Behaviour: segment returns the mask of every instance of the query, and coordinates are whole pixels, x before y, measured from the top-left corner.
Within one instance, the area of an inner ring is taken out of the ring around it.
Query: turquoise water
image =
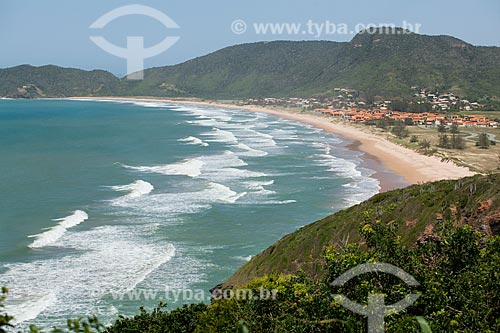
[[[98,314],[106,323],[118,314],[135,315],[139,306],[154,307],[169,291],[201,290],[206,291],[227,278],[250,258],[286,234],[333,212],[361,201],[378,192],[378,181],[372,178],[373,171],[363,167],[361,153],[347,149],[348,141],[309,126],[269,115],[199,106],[159,103],[51,100],[0,100],[0,284],[10,287],[8,309],[22,325],[27,322],[42,325],[62,324],[68,318],[90,313]],[[193,300],[188,292],[179,300],[166,300],[171,307]],[[160,292],[154,295],[141,292]]]

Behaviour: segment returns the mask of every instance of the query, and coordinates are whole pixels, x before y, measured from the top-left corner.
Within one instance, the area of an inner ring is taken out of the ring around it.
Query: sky
[[[250,1],[236,0],[148,0],[144,1],[100,0],[0,0],[0,69],[23,64],[39,66],[48,64],[85,69],[104,69],[122,77],[127,71],[127,60],[106,52],[90,40],[90,36],[102,36],[111,43],[121,47],[127,46],[127,36],[143,36],[145,47],[154,46],[168,36],[179,37],[177,42],[160,54],[144,59],[145,68],[177,64],[231,45],[260,41],[281,40],[318,40],[349,41],[354,35],[357,28],[381,24],[407,25],[410,30],[429,35],[451,35],[474,45],[491,46],[500,46],[500,0],[441,0],[410,2],[398,0],[358,1],[316,0],[254,0]],[[120,7],[135,4],[149,6],[163,13],[176,23],[178,28],[168,28],[154,18],[142,15],[129,15],[117,18],[100,29],[93,29],[89,26],[107,12]],[[275,24],[274,28],[283,28],[282,33],[277,29],[273,34],[267,24]]]

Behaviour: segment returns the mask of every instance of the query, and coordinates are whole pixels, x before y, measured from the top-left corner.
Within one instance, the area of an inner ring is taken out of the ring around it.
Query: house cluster
[[[456,125],[460,127],[498,127],[499,124],[495,121],[491,120],[484,116],[463,116],[455,114],[440,114],[428,112],[418,113],[397,112],[385,109],[370,109],[372,110],[351,108],[346,110],[342,109],[334,109],[316,108],[315,112],[330,116],[350,122],[365,123],[372,123],[376,121],[385,120],[403,121],[407,124],[430,126],[449,126]]]
[[[366,109],[372,108],[383,110],[392,110],[392,100],[384,100],[379,96],[375,96],[376,100],[371,103],[367,103],[360,95],[359,91],[347,88],[334,88],[334,96],[330,97],[321,97],[301,98],[297,97],[289,98],[278,98],[274,97],[262,98],[254,98],[243,101],[243,104],[259,105],[278,106],[294,108],[314,109],[318,108],[337,109],[361,108]],[[448,92],[440,94],[438,91],[429,91],[425,89],[420,89],[414,86],[412,89],[414,91],[413,98],[409,103],[420,104],[430,104],[432,110],[437,112],[441,111],[445,112],[450,111],[468,111],[477,110],[486,106],[476,102],[471,102],[467,100]]]
[[[419,89],[415,86],[410,88],[416,92],[413,95],[415,99],[421,101],[425,101],[432,104],[432,109],[435,110],[447,111],[451,109],[467,111],[470,111],[484,107],[485,106],[481,104],[476,102],[470,102],[469,100],[463,99],[457,96],[452,93],[445,93],[441,94],[436,91],[432,92],[425,89]]]
[[[251,98],[243,101],[243,104],[256,105],[278,106],[294,108],[303,108],[307,109],[324,108],[361,108],[369,106],[363,101],[359,99],[359,94],[356,90],[343,88],[335,88],[334,91],[337,96],[331,97],[320,97],[300,98],[296,97],[288,98],[278,98],[274,97],[262,98]]]
[[[325,103],[326,107],[332,108],[363,108],[367,106],[367,103],[359,99],[359,92],[355,90],[351,89],[343,88],[334,88],[334,92],[336,93],[336,96],[330,98],[326,98]]]
[[[278,106],[296,108],[311,108],[326,107],[323,99],[315,98],[281,98],[270,97],[266,98],[251,98],[244,101],[243,104],[252,105]]]

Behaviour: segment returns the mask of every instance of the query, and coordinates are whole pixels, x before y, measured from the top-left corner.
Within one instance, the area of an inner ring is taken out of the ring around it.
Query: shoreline
[[[374,134],[367,133],[349,125],[336,123],[322,116],[308,113],[300,113],[256,106],[242,106],[212,101],[204,101],[184,99],[184,100],[138,97],[70,97],[69,100],[107,100],[111,101],[116,100],[128,101],[161,102],[198,105],[243,110],[264,113],[287,119],[293,120],[320,128],[331,134],[339,135],[354,142],[348,145],[347,148],[363,152],[365,165],[376,172],[373,176],[380,182],[381,192],[393,189],[404,187],[411,184],[416,184],[446,179],[455,179],[474,175],[475,173],[464,167],[458,166],[451,162],[443,162],[438,157],[422,155],[410,149],[400,146]],[[400,180],[391,177],[391,173],[401,178]]]
[[[370,177],[377,179],[379,182],[379,186],[380,188],[379,193],[383,193],[389,191],[409,186],[411,183],[407,182],[402,175],[397,174],[386,167],[383,162],[376,156],[369,153],[365,152],[360,149],[361,144],[362,143],[358,140],[347,139],[353,141],[353,142],[345,146],[350,150],[357,151],[363,153],[360,166],[375,171]]]

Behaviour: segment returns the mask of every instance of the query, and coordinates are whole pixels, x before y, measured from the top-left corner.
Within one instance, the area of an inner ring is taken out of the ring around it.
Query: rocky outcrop
[[[5,97],[11,98],[22,99],[32,99],[36,98],[45,97],[46,96],[42,89],[41,89],[37,86],[33,84],[26,84],[22,86],[17,88],[15,93],[9,94]]]

